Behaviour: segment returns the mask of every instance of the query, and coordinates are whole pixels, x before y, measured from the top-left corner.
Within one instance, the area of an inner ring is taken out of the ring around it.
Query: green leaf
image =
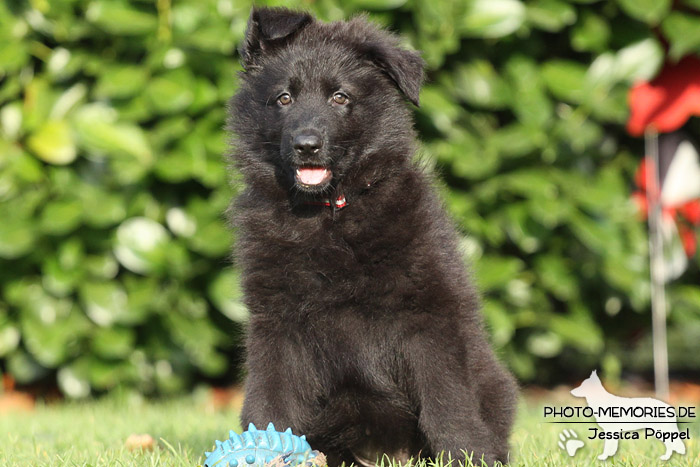
[[[94,335],[92,341],[92,348],[98,356],[109,359],[121,359],[126,357],[132,352],[135,341],[135,335],[131,329],[120,327],[112,327],[108,328],[100,328]]]
[[[82,269],[78,267],[67,268],[62,266],[56,258],[49,258],[44,264],[42,270],[42,279],[44,287],[47,291],[55,296],[61,297],[65,297],[71,294],[75,287],[82,277]]]
[[[630,85],[640,80],[648,80],[654,77],[664,61],[663,49],[656,39],[647,38],[631,44],[615,53],[607,52],[598,56],[589,66],[586,76],[589,106],[596,112],[599,106],[610,107],[610,93],[612,88],[619,83]]]
[[[152,162],[153,156],[150,146],[142,129],[134,125],[117,121],[117,113],[112,109],[100,104],[90,104],[79,109],[75,117],[75,128],[81,146],[91,155],[105,155],[125,159],[129,164],[136,165],[143,169],[147,168]]]
[[[199,29],[193,34],[187,35],[182,41],[191,48],[203,51],[211,52],[225,56],[230,56],[236,47],[233,38],[233,34],[230,26],[218,22],[216,23],[210,23]]]
[[[533,253],[541,248],[542,242],[548,239],[547,231],[540,225],[532,220],[526,202],[511,203],[504,211],[505,228],[508,235],[515,244],[525,253]]]
[[[114,253],[119,262],[128,269],[134,272],[145,274],[165,271],[167,266],[167,252],[170,239],[166,229],[160,224],[150,219],[143,217],[135,217],[125,220],[117,229]]]
[[[121,194],[110,192],[106,192],[99,188],[86,186],[80,193],[84,210],[83,215],[85,223],[91,226],[99,228],[109,227],[122,221],[126,216],[125,200]]]
[[[497,73],[490,62],[483,60],[472,60],[466,64],[458,67],[454,75],[454,79],[455,93],[467,102],[473,105],[481,107],[497,109],[506,106],[509,99],[510,91],[507,84]]]
[[[183,139],[192,129],[192,122],[187,116],[174,116],[161,119],[152,131],[150,132],[151,140],[155,146],[161,148],[173,142]]]
[[[662,23],[661,28],[665,36],[669,41],[671,46],[670,51],[671,57],[677,60],[691,52],[697,52],[700,48],[700,20],[697,16],[673,11]]]
[[[62,199],[49,202],[41,213],[40,225],[43,232],[56,235],[64,234],[73,230],[80,224],[83,212],[83,207],[80,201],[76,199]]]
[[[515,331],[513,323],[504,307],[495,301],[487,300],[484,304],[483,309],[483,313],[486,319],[488,326],[488,330],[494,346],[501,347],[510,341]]]
[[[624,125],[629,116],[628,99],[628,89],[621,86],[613,89],[610,93],[603,95],[595,93],[592,97],[592,112],[594,117],[602,122],[614,123],[620,125]]]
[[[101,255],[90,255],[85,259],[84,266],[87,273],[97,278],[104,279],[114,279],[118,272],[119,266],[116,260],[108,253]]]
[[[209,107],[218,102],[218,91],[214,85],[207,79],[200,78],[196,80],[194,87],[194,93],[193,100],[188,109],[189,113],[197,113],[208,108]]]
[[[529,212],[533,219],[538,222],[543,226],[547,228],[552,229],[562,223],[568,218],[573,209],[571,204],[567,199],[562,197],[554,198],[541,198],[539,197],[528,200]]]
[[[4,102],[9,100],[18,98],[23,87],[20,83],[20,78],[16,75],[10,75],[4,77],[4,82],[0,82],[0,100]]]
[[[225,226],[222,220],[215,220],[203,225],[198,224],[195,233],[188,240],[189,246],[195,251],[211,257],[219,257],[224,256],[230,251],[232,238],[230,231]]]
[[[573,265],[567,259],[555,254],[540,255],[535,261],[535,269],[543,286],[556,297],[560,300],[564,302],[577,299],[578,295],[577,283]]]
[[[569,25],[573,24],[576,20],[576,10],[572,6],[565,2],[560,0],[539,0],[528,3],[526,12],[528,21],[535,26],[549,32],[556,32]]]
[[[512,257],[502,257],[489,255],[485,255],[475,264],[476,273],[475,275],[480,289],[485,292],[495,289],[504,288],[511,279],[525,267],[524,263],[519,259]]]
[[[545,133],[533,131],[533,129],[516,122],[512,124],[501,127],[489,138],[488,142],[496,153],[504,157],[519,157],[524,156],[532,152],[546,140],[547,136]]]
[[[155,174],[162,180],[173,183],[185,181],[193,177],[194,173],[194,163],[192,154],[179,148],[177,148],[164,154],[158,158],[154,167]]]
[[[34,225],[28,220],[14,217],[16,218],[5,218],[0,224],[0,257],[8,259],[15,259],[23,256],[32,250],[36,237],[36,233]]]
[[[561,338],[558,334],[551,332],[539,332],[528,337],[526,344],[529,351],[533,354],[543,358],[551,358],[559,355],[563,347]]]
[[[39,317],[27,313],[23,313],[21,322],[23,342],[34,358],[43,365],[51,368],[56,367],[67,360],[73,354],[79,350],[79,342],[88,327],[85,319],[67,301],[58,305],[67,309],[69,313],[63,317],[61,311],[43,309],[39,311]],[[49,299],[44,306],[55,306],[57,302]]]
[[[634,18],[652,25],[658,24],[668,13],[671,7],[671,0],[617,0],[617,2],[625,13]]]
[[[227,269],[217,275],[208,288],[209,297],[217,308],[227,317],[233,321],[240,322],[244,322],[248,320],[248,312],[246,307],[242,302],[242,292],[240,284],[240,278],[238,272],[232,269]]]
[[[90,385],[87,374],[87,367],[78,362],[61,368],[58,372],[57,377],[58,384],[61,390],[67,397],[77,399],[87,397],[91,391]]]
[[[154,310],[154,304],[160,300],[162,292],[159,284],[155,278],[145,278],[132,275],[125,275],[123,282],[127,295],[128,302],[123,314],[119,316],[119,322],[125,325],[135,326],[145,321]]]
[[[492,38],[497,38],[509,35],[518,30],[525,20],[526,14],[526,10],[523,4],[517,0],[473,0],[468,4],[466,12],[461,21],[461,31],[463,35],[471,37]]]
[[[183,391],[186,387],[186,379],[181,370],[173,369],[173,365],[168,361],[160,358],[155,364],[155,377],[154,379],[159,392],[166,394],[175,394]]]
[[[166,216],[167,227],[176,235],[187,238],[191,237],[197,231],[197,224],[196,220],[180,207],[175,207],[168,210]]]
[[[672,321],[678,323],[683,326],[695,325],[700,317],[700,288],[690,285],[674,287],[670,292],[670,317]]]
[[[142,92],[127,100],[115,100],[112,102],[118,113],[119,121],[129,122],[133,122],[137,123],[146,121],[153,118],[154,114],[148,101],[143,92]]]
[[[31,184],[38,184],[44,180],[44,173],[45,169],[44,165],[34,157],[23,151],[17,146],[9,143],[0,141],[0,150],[3,154],[0,158],[0,186],[3,192],[0,199],[8,199],[17,195],[20,190]]]
[[[30,150],[44,161],[53,164],[62,165],[69,164],[75,160],[77,152],[71,129],[67,123],[62,120],[55,120],[46,122],[33,133],[28,139],[27,144]]]
[[[58,47],[54,47],[47,62],[47,67],[49,74],[54,81],[64,81],[73,77],[83,69],[85,59],[84,55],[72,53],[69,49],[59,46]]]
[[[609,223],[599,222],[580,213],[574,213],[570,218],[571,221],[570,226],[577,238],[592,251],[601,254],[605,254],[607,250],[612,250],[618,247],[620,240],[615,236],[614,231]]]
[[[500,192],[506,191],[527,198],[536,198],[540,199],[555,198],[558,194],[558,187],[553,183],[551,175],[549,171],[545,169],[533,169],[535,168],[515,171],[494,178],[486,182],[485,186],[489,186]]]
[[[136,374],[133,366],[130,361],[118,360],[114,361],[97,358],[90,358],[88,361],[88,379],[91,386],[96,389],[101,390],[108,390],[127,383],[136,378]]]
[[[421,105],[420,112],[426,116],[431,122],[435,128],[444,133],[450,133],[454,124],[461,112],[459,105],[442,89],[436,86],[428,85],[421,92]]]
[[[552,104],[545,93],[538,67],[532,59],[519,55],[510,59],[506,66],[506,72],[512,84],[513,90],[510,104],[519,121],[533,128],[541,128],[547,125],[553,114]]]
[[[118,321],[119,317],[126,312],[127,296],[123,289],[115,282],[85,282],[80,287],[80,297],[86,313],[91,320],[98,325],[103,327],[107,327]]]
[[[105,0],[100,1],[98,0],[90,3],[85,14],[86,18],[98,28],[110,34],[121,35],[141,35],[155,32],[158,23],[157,18],[153,15],[129,6],[127,3],[116,0],[109,1]]]
[[[220,374],[226,368],[226,360],[214,350],[214,345],[222,338],[221,334],[211,322],[204,319],[193,319],[176,312],[165,315],[165,323],[172,335],[175,342],[180,345],[192,363],[202,370],[205,374],[212,375]]]
[[[3,106],[0,112],[0,128],[7,139],[11,141],[17,140],[21,133],[23,116],[22,111],[22,104],[18,101],[16,101]]]
[[[509,363],[509,367],[520,380],[532,380],[537,372],[536,361],[529,352],[522,350],[516,346],[506,347],[506,348],[504,353]]]
[[[0,357],[4,357],[17,348],[20,341],[20,333],[18,328],[4,319],[0,323]]]
[[[607,21],[598,15],[591,13],[586,13],[579,22],[575,24],[571,33],[571,43],[574,50],[581,52],[593,52],[598,53],[603,51],[608,47],[608,43],[611,35],[610,27]]]
[[[17,350],[9,355],[6,360],[7,369],[19,384],[28,384],[39,380],[47,375],[48,371],[45,367],[40,364],[28,353],[22,350]]]
[[[12,43],[5,43],[3,47],[0,48],[0,69],[7,73],[16,72],[21,69],[30,58],[30,55],[28,49],[29,44],[22,42],[13,41]]]
[[[51,108],[49,118],[56,120],[62,119],[71,114],[77,108],[84,103],[88,90],[86,85],[82,83],[77,83],[64,91],[57,97],[52,107]]]
[[[130,97],[140,92],[143,88],[148,78],[148,70],[142,66],[128,65],[121,64],[108,67],[100,75],[93,91],[96,97],[101,98],[112,98],[117,99]]]
[[[649,80],[653,78],[663,63],[664,57],[664,52],[662,47],[656,39],[648,38],[632,44],[618,51],[616,55],[616,77],[620,80],[632,84],[641,80]],[[695,24],[700,25],[700,21]]]
[[[583,352],[596,355],[603,349],[604,345],[601,328],[592,320],[590,311],[582,307],[582,305],[575,305],[570,313],[566,315],[555,315],[550,318],[549,327],[555,334],[561,337],[564,342],[569,344]]]
[[[547,62],[542,68],[542,76],[545,83],[554,96],[565,101],[575,103],[579,103],[584,99],[586,92],[586,67],[578,62],[557,59]]]
[[[195,96],[193,89],[195,86],[195,81],[191,74],[185,70],[176,70],[164,74],[151,79],[144,91],[150,105],[156,113],[163,114],[174,113],[179,112],[185,109],[194,102]]]

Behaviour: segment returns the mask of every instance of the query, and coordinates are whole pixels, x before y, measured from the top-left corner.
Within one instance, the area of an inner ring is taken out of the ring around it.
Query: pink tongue
[[[312,167],[303,167],[299,168],[297,172],[298,178],[303,184],[310,185],[316,185],[321,183],[325,178],[328,171],[324,168]]]

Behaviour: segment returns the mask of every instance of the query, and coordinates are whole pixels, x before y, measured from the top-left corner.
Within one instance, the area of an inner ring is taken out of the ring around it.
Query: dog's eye
[[[341,92],[336,92],[333,96],[333,100],[336,104],[343,105],[348,103],[349,99],[347,95]]]
[[[281,105],[285,106],[291,103],[292,101],[291,95],[288,93],[283,93],[277,98],[277,102]]]

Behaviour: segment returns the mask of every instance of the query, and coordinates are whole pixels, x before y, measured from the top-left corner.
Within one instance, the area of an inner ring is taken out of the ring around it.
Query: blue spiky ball
[[[239,435],[230,430],[228,439],[224,441],[215,441],[216,447],[214,451],[205,453],[206,457],[203,467],[263,467],[274,459],[280,457],[285,466],[296,466],[316,457],[317,452],[313,450],[303,435],[299,436],[294,435],[289,427],[285,432],[276,431],[273,423],[269,423],[266,430],[258,430],[252,422],[246,431]]]

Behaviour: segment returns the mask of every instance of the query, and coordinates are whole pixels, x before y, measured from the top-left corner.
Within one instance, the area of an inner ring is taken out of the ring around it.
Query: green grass
[[[203,451],[211,450],[215,439],[225,439],[229,429],[239,430],[237,414],[232,411],[215,411],[208,407],[203,398],[188,397],[168,401],[150,402],[109,399],[93,402],[40,406],[33,412],[0,415],[0,466],[196,466],[204,461]],[[684,457],[676,454],[666,464],[657,459],[665,450],[661,442],[653,440],[621,441],[618,453],[604,464],[595,458],[602,450],[603,440],[587,440],[589,425],[571,425],[586,444],[572,460],[557,447],[558,433],[568,425],[542,423],[542,409],[522,404],[512,438],[512,466],[557,466],[561,465],[596,466],[622,466],[627,467],[653,465],[676,466],[700,466],[700,421],[691,425],[691,440],[686,442],[687,453]],[[125,439],[132,433],[147,433],[157,440],[157,447],[151,452],[130,452],[125,447]]]

